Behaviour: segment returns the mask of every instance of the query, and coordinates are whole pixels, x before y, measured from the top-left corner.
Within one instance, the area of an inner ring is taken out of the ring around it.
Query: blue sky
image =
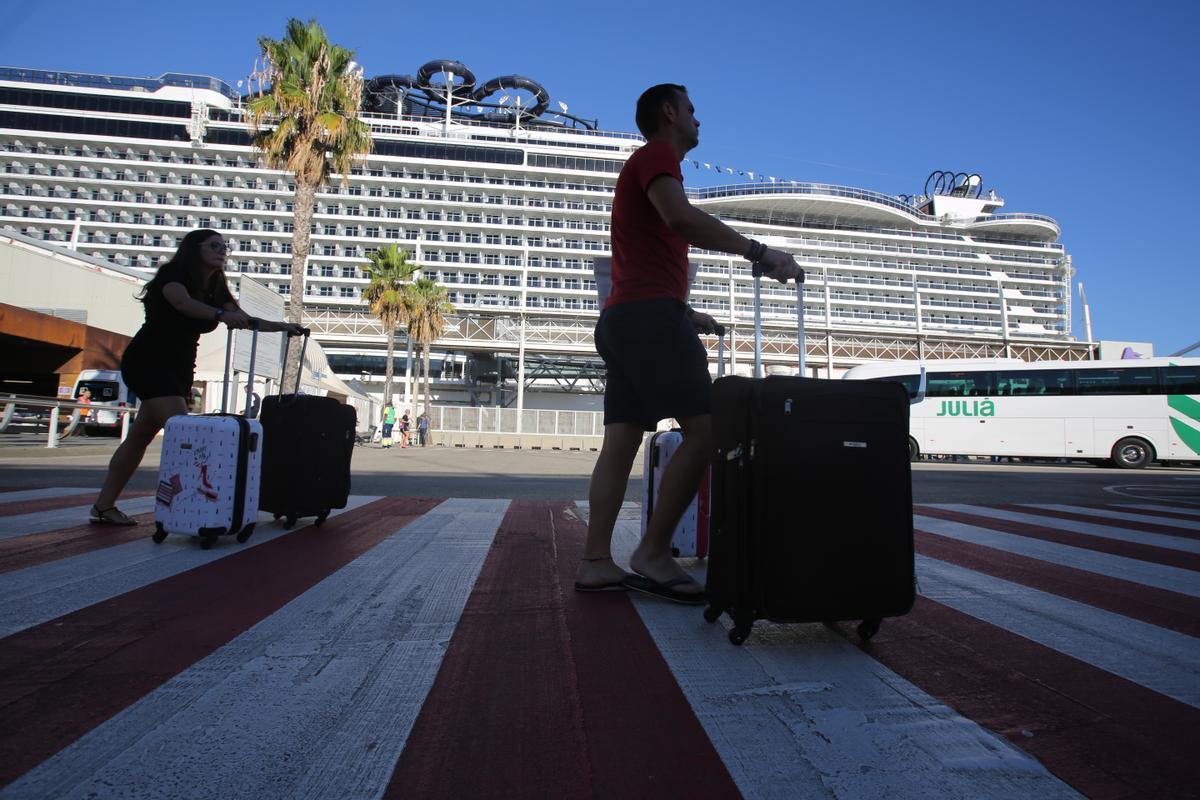
[[[430,58],[458,58],[482,79],[514,73],[532,76],[582,117],[597,118],[606,129],[633,130],[633,104],[641,89],[664,80],[688,84],[702,124],[698,160],[782,178],[842,184],[894,194],[918,194],[932,169],[976,172],[1007,201],[1004,211],[1041,213],[1057,219],[1090,303],[1094,337],[1154,343],[1156,355],[1170,354],[1200,339],[1200,269],[1190,194],[1200,190],[1200,57],[1194,39],[1200,8],[1195,2],[1072,2],[1009,0],[1003,3],[792,2],[528,2],[206,2],[10,2],[0,4],[0,64],[140,76],[172,71],[206,73],[233,82],[250,72],[260,36],[280,37],[287,17],[318,18],[336,42],[354,49],[367,74],[412,73]],[[687,169],[684,178],[693,186],[715,182],[714,173]],[[1076,293],[1074,332],[1082,338],[1083,326]]]

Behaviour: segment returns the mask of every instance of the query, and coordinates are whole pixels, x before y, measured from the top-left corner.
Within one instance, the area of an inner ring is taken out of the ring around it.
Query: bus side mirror
[[[923,365],[920,369],[918,385],[916,394],[910,400],[910,405],[922,402],[926,398],[927,382],[926,368]]]

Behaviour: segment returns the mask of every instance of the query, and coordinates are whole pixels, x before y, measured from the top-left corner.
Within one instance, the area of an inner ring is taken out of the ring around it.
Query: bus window
[[[1156,369],[1151,367],[1139,368],[1079,368],[1076,373],[1077,389],[1079,395],[1131,395],[1154,394],[1158,391]]]
[[[1162,368],[1163,383],[1162,390],[1164,394],[1200,394],[1200,364],[1190,366],[1170,366]]]
[[[987,396],[993,393],[993,373],[985,371],[965,371],[963,372],[932,372],[927,375],[927,397],[935,397]]]
[[[901,384],[908,392],[910,398],[916,397],[919,386],[919,375],[898,375],[896,376],[890,376],[875,378],[871,380],[895,382]]]
[[[1070,370],[1007,370],[997,373],[997,394],[1001,396],[1053,395],[1069,395],[1074,393]]]
[[[85,387],[91,391],[91,402],[116,402],[119,397],[119,386],[116,381],[94,380],[80,380],[74,389],[77,398]]]

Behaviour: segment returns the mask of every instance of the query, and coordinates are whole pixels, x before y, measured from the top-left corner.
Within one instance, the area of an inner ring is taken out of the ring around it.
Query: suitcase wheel
[[[739,626],[735,625],[729,632],[728,636],[731,643],[735,645],[740,645],[745,641],[749,634],[750,630],[750,626]]]
[[[200,544],[202,548],[206,550],[211,549],[217,540],[217,535],[205,535],[200,537]]]
[[[288,514],[285,519],[284,528],[288,530],[292,529],[295,524],[297,520],[297,516],[292,514]]]
[[[857,628],[857,634],[863,642],[869,641],[879,630],[881,623],[881,619],[868,619],[861,622]]]
[[[155,522],[156,529],[155,532],[152,536],[152,541],[157,544],[162,543],[166,538],[167,534],[161,522]]]
[[[325,510],[316,517],[314,521],[314,526],[321,526],[327,519],[329,515],[329,510]]]
[[[238,533],[236,539],[238,543],[245,543],[253,533],[255,527],[255,523],[251,523]]]
[[[671,553],[672,557],[676,558],[680,557],[680,550],[676,547],[671,547]]]
[[[274,520],[278,520],[282,518],[284,516],[280,513],[275,513],[273,516]]]
[[[710,623],[714,623],[718,620],[722,613],[722,611],[719,607],[713,606],[708,606],[704,612],[704,619]]]

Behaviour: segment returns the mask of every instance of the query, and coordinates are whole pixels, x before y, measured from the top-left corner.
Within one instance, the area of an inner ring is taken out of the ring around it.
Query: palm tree
[[[410,338],[420,346],[423,352],[424,392],[424,400],[423,410],[428,410],[431,402],[430,385],[430,344],[444,333],[447,322],[447,316],[456,310],[448,300],[447,290],[431,278],[422,276],[406,287],[406,307],[407,324]]]
[[[363,88],[362,72],[352,60],[353,51],[330,43],[326,33],[314,18],[305,23],[293,18],[288,21],[283,39],[275,40],[263,37],[258,40],[264,54],[269,88],[247,104],[247,120],[253,143],[269,167],[289,172],[295,177],[294,221],[288,321],[302,324],[303,292],[315,193],[337,172],[345,185],[354,159],[371,153],[370,127],[358,118]],[[300,367],[297,354],[287,358],[284,385],[294,381]]]
[[[410,253],[399,249],[397,244],[391,244],[367,254],[370,264],[362,268],[370,283],[363,292],[363,299],[368,305],[370,312],[380,320],[385,332],[387,343],[384,401],[390,401],[392,397],[394,342],[395,329],[400,322],[408,322],[408,306],[404,297],[417,266],[408,260]]]

